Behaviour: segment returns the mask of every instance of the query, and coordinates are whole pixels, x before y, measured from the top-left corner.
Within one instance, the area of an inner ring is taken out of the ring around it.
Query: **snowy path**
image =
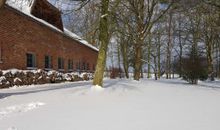
[[[220,95],[219,82],[211,83],[199,83],[202,85],[196,86],[190,85],[180,80],[161,80],[157,81],[151,80],[145,80],[138,82],[127,80],[105,80],[105,88],[101,91],[96,91],[90,88],[91,82],[65,83],[60,84],[33,86],[14,89],[8,89],[0,90],[0,130],[46,130],[50,129],[57,130],[220,130]]]

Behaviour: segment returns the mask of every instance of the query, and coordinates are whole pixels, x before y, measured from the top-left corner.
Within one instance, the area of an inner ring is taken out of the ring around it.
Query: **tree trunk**
[[[142,0],[138,0],[140,1],[136,1],[130,2],[134,4],[134,3],[138,5],[134,6],[136,7],[135,14],[136,24],[135,22],[136,26],[137,30],[136,29],[137,36],[135,42],[136,40],[134,47],[135,51],[135,55],[134,72],[134,80],[139,80],[141,75],[142,63],[142,49],[144,41],[144,32],[143,34],[144,26],[144,2],[146,1]]]
[[[117,45],[118,59],[118,64],[119,74],[119,78],[122,78],[122,75],[121,72],[122,74],[121,69],[121,63],[120,50],[120,45]]]
[[[171,44],[172,38],[171,40],[172,35],[171,37],[171,32],[172,24],[171,26],[172,22],[172,12],[170,12],[169,15],[169,22],[168,33],[168,37],[167,52],[167,56],[166,63],[167,61],[166,66],[166,78],[169,79],[167,78],[171,79]]]
[[[159,79],[158,78],[158,70],[156,69],[158,69],[157,65],[158,67],[157,60],[157,56],[152,57],[154,58],[154,62],[155,66],[154,70],[155,80]]]
[[[147,78],[150,78],[151,76],[151,66],[150,61],[151,63],[151,35],[149,34],[148,48],[148,61],[147,59],[148,63],[147,62],[148,66],[148,74]]]
[[[135,66],[134,71],[134,80],[138,80],[139,82],[141,71],[141,61],[142,63],[141,58],[142,58],[141,55],[142,57],[141,53],[142,53],[141,43],[139,43],[135,45],[135,63],[134,68]]]
[[[5,4],[6,0],[0,0],[0,8]]]
[[[97,62],[95,74],[94,73],[93,85],[96,85],[103,86],[103,77],[105,69],[106,63],[106,56],[109,40],[109,33],[108,35],[109,28],[108,17],[109,0],[102,0],[101,3],[101,11],[100,26],[99,28],[100,32],[99,37],[100,47]]]
[[[220,43],[218,43],[218,57],[217,55],[218,60],[217,58],[218,66],[217,65],[218,68],[218,73],[217,71],[218,75],[218,78],[220,78]]]
[[[121,43],[121,50],[123,61],[123,66],[126,78],[128,79],[129,78],[128,67],[129,67],[128,63],[128,59],[127,52],[128,54],[127,49],[127,43]]]
[[[213,75],[214,71],[213,64],[212,51],[213,51],[212,48],[212,43],[209,42],[211,41],[207,41],[206,48],[207,58],[208,68],[208,72],[210,80],[213,81],[214,79],[214,73]]]
[[[160,54],[161,56],[161,38],[160,40],[161,36],[159,33],[158,37],[158,41],[157,52],[158,59],[157,63],[159,65],[157,65],[158,67],[157,72],[158,70],[158,77],[160,80],[161,74],[161,65],[160,64],[161,58]]]
[[[180,30],[182,29],[181,26],[181,17],[180,15],[178,20],[179,24],[179,34],[178,32],[179,46],[180,51],[179,58],[179,77],[182,77],[182,69],[183,71],[182,67],[183,69],[182,65],[183,63],[182,62],[183,48],[181,37],[181,33]]]

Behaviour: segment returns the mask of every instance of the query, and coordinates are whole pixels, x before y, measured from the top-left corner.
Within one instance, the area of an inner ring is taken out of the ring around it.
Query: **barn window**
[[[83,62],[82,67],[83,71],[87,70],[86,69],[86,64],[87,63]]]
[[[79,66],[81,66],[81,62],[79,60],[76,64],[76,68],[79,73],[81,71],[81,67]]]
[[[36,67],[36,58],[35,54],[29,53],[26,54],[27,67],[32,67],[30,68]]]
[[[69,58],[68,63],[68,70],[73,70],[73,60],[70,60]]]
[[[58,69],[63,70],[64,68],[64,59],[60,57],[58,59]]]
[[[45,68],[47,69],[51,69],[52,67],[52,57],[50,56],[45,56]]]
[[[90,66],[88,62],[87,65],[87,70],[90,70]]]

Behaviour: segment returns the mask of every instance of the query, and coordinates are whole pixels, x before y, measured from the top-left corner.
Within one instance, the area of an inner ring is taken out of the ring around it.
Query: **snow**
[[[11,73],[13,75],[19,72],[21,72],[21,70],[15,69],[7,69],[9,70],[4,70],[2,71],[3,73],[4,76],[6,73]]]
[[[91,90],[94,91],[99,92],[104,90],[104,88],[98,85],[95,85],[91,87]]]
[[[109,14],[105,14],[100,17],[102,18],[109,16],[107,15]]]
[[[64,28],[64,33],[69,36],[78,41],[81,43],[82,43],[87,46],[97,51],[99,51],[98,48],[97,48],[90,44],[88,42],[84,40],[80,37],[68,30],[69,29]]]
[[[17,81],[23,82],[22,81],[21,79],[16,77],[14,80],[14,82],[18,82]]]
[[[0,109],[0,120],[6,117],[7,116],[11,115],[15,115],[19,113],[23,113],[29,111],[33,109],[35,109],[43,105],[45,105],[44,103],[40,102],[30,102],[32,103],[24,104],[10,106],[2,109]]]
[[[220,87],[214,88],[210,86],[220,86],[219,82],[211,83],[213,82],[199,82],[199,85],[191,85],[179,79],[174,79],[170,80],[162,79],[157,81],[145,79],[135,83],[133,80],[117,79],[115,80],[104,80],[104,88],[97,92],[96,90],[101,88],[98,86],[92,86],[90,82],[63,83],[59,84],[33,85],[29,87],[24,87],[13,89],[4,89],[0,90],[0,114],[1,112],[0,127],[1,130],[13,129],[22,130],[45,130],[49,129],[58,130],[133,130],[220,130]]]
[[[0,76],[0,86],[2,83],[2,81],[6,80],[6,77],[4,76]]]
[[[51,24],[43,20],[36,17],[31,14],[31,8],[34,1],[35,0],[7,0],[6,3],[8,5],[15,9],[20,11],[25,14],[41,23],[53,29],[54,30],[58,31],[59,33],[63,33],[63,34],[72,38],[75,40],[76,40],[80,43],[81,43],[90,48],[96,51],[99,51],[99,49],[92,45],[87,42],[88,41],[83,40],[83,39],[72,32],[65,28],[64,27],[64,32],[63,32],[59,29]]]

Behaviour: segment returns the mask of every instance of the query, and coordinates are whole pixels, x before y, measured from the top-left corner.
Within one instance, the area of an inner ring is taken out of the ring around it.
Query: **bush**
[[[110,78],[113,79],[118,78],[116,77],[123,78],[124,77],[123,72],[124,71],[120,68],[110,68]]]
[[[207,65],[206,58],[196,55],[190,55],[190,57],[184,58],[183,59],[183,79],[187,81],[192,84],[197,84],[198,82],[198,80],[206,80],[208,77]]]

